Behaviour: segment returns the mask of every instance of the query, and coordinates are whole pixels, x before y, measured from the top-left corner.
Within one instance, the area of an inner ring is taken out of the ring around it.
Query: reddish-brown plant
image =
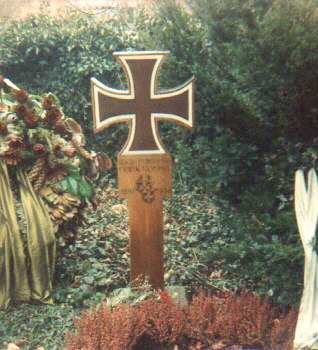
[[[203,340],[206,345],[210,343],[215,341],[216,337],[214,326],[216,315],[216,310],[218,306],[218,297],[216,296],[208,297],[201,292],[197,295],[193,297],[192,301],[188,308],[187,313],[188,322],[187,323],[186,333],[189,338],[196,343]]]
[[[144,329],[145,320],[139,319],[137,314],[132,306],[128,305],[121,305],[121,306],[113,310],[110,317],[102,324],[102,329],[100,341],[100,347],[97,349],[112,349],[117,350],[128,349],[126,350],[132,349],[133,345],[137,342],[139,336],[143,333]],[[104,312],[107,313],[107,312],[104,308]]]
[[[271,349],[276,350],[282,350],[280,349],[289,350],[293,350],[293,342],[298,314],[293,308],[286,314],[281,315],[281,317],[274,320],[271,332]]]
[[[270,332],[275,312],[267,299],[262,300],[262,299],[255,295],[250,293],[243,293],[239,296],[229,295],[225,297],[223,305],[218,308],[217,319],[214,328],[220,338],[228,344],[239,344],[243,346],[257,347],[262,348],[269,349],[270,339]]]
[[[62,113],[58,107],[52,107],[51,109],[47,111],[45,117],[44,121],[47,126],[53,127],[53,126],[55,127],[57,122],[61,120],[62,116]]]
[[[70,333],[66,333],[67,345],[67,349],[70,350],[80,350],[78,349],[93,350],[102,349],[101,344],[101,340],[103,335],[107,334],[108,324],[112,317],[111,312],[105,305],[101,305],[99,309],[95,308],[90,311],[85,312],[80,319],[74,321],[74,326],[76,330],[76,334],[74,335]]]
[[[140,318],[146,320],[146,324],[145,335],[152,339],[155,342],[161,344],[177,343],[181,342],[185,332],[186,320],[186,316],[185,311],[173,302],[171,298],[168,296],[161,296],[159,300],[154,299],[150,299],[143,302],[138,306],[138,314]]]
[[[146,300],[136,305],[119,305],[113,311],[104,305],[83,314],[82,318],[75,322],[75,333],[68,333],[66,337],[66,345],[68,350],[139,350],[144,348],[159,349],[165,349],[178,345],[182,348],[214,349],[218,346],[229,346],[238,345],[263,350],[290,350],[292,343],[296,320],[296,312],[292,311],[286,315],[281,316],[277,315],[277,310],[273,308],[267,299],[262,300],[255,295],[246,293],[236,296],[232,294],[216,295],[209,297],[201,293],[194,297],[189,306],[181,307],[173,302],[167,293],[160,293],[158,297]]]
[[[180,336],[184,334],[185,324],[186,320],[184,311],[172,302],[158,300],[156,299],[149,299],[135,306],[125,305],[121,305],[111,311],[104,305],[99,308],[85,313],[80,320],[75,321],[76,334],[68,333],[66,337],[67,350],[89,350],[94,348],[94,350],[103,349],[122,350],[139,349],[142,344],[146,339],[154,344],[169,344],[177,342]]]

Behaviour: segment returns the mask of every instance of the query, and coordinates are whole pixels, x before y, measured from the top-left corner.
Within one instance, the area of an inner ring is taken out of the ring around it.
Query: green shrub
[[[94,77],[114,85],[119,84],[122,79],[119,65],[114,60],[112,55],[114,51],[126,50],[134,45],[134,34],[127,32],[128,24],[124,26],[121,21],[104,18],[97,20],[95,18],[75,13],[67,17],[56,18],[58,17],[41,16],[31,17],[24,21],[10,21],[2,23],[0,39],[0,70],[2,74],[11,79],[19,86],[23,86],[33,92],[50,91],[58,95],[67,115],[71,115],[81,123],[88,138],[89,143],[97,148],[105,150],[105,145],[114,144],[113,138],[110,142],[102,136],[94,136],[92,128],[92,117],[90,93],[90,78]],[[115,145],[119,144],[116,129],[112,135],[116,140]]]

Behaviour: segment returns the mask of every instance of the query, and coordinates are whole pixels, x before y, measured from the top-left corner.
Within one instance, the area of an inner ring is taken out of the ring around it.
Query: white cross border
[[[127,141],[121,152],[122,155],[137,155],[162,154],[166,153],[162,144],[158,136],[157,125],[157,121],[162,120],[174,121],[177,123],[192,129],[194,120],[193,109],[193,88],[194,78],[192,78],[184,84],[176,88],[164,92],[156,94],[156,82],[159,69],[169,52],[164,51],[160,52],[150,51],[136,51],[134,52],[115,52],[114,55],[124,68],[128,81],[128,90],[120,90],[111,88],[103,84],[94,78],[91,78],[92,100],[94,123],[94,132],[96,133],[114,124],[124,122],[128,122],[131,126]],[[188,111],[189,121],[175,114],[155,113],[151,113],[151,127],[158,150],[146,150],[130,151],[135,136],[136,124],[136,114],[127,114],[117,115],[100,122],[100,113],[98,99],[98,93],[117,99],[130,100],[135,99],[135,92],[132,74],[128,64],[126,60],[136,60],[139,59],[146,59],[156,60],[151,79],[151,90],[150,99],[156,99],[167,98],[183,94],[186,91],[188,91]]]

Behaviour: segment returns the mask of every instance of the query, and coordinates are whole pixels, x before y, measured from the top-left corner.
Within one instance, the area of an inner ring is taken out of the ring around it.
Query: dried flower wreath
[[[35,191],[39,193],[48,206],[51,218],[56,227],[74,218],[85,204],[93,198],[93,189],[90,178],[100,172],[111,169],[111,160],[103,154],[99,154],[85,149],[85,140],[80,125],[73,119],[65,116],[58,99],[54,94],[50,93],[41,96],[29,94],[26,90],[20,89],[9,80],[0,75],[0,158],[11,168],[23,167],[26,171]]]

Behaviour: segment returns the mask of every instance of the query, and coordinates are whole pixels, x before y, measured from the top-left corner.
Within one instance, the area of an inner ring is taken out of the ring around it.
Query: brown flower
[[[58,120],[55,125],[55,131],[60,134],[63,135],[68,133],[68,131],[65,124],[62,120]]]
[[[45,123],[49,126],[55,126],[58,120],[59,122],[60,118],[61,120],[62,114],[59,108],[55,107],[52,108],[46,112],[45,121]]]
[[[1,74],[0,76],[0,89],[3,89],[5,86],[4,78]]]
[[[36,127],[37,126],[39,122],[39,118],[34,114],[32,113],[34,112],[28,112],[24,119],[24,121],[27,126],[27,127],[32,128]]]
[[[53,107],[54,101],[52,97],[51,96],[47,96],[43,98],[42,103],[43,108],[47,110],[51,109]]]
[[[11,165],[17,165],[21,160],[21,152],[18,150],[7,150],[9,151],[5,151],[3,155],[3,158],[6,163],[6,164]]]
[[[15,106],[14,111],[18,117],[22,119],[26,116],[28,111],[27,112],[27,108],[24,105],[20,104],[19,104]]]
[[[48,170],[47,177],[48,181],[52,181],[54,183],[61,180],[66,176],[67,176],[67,172],[65,171],[64,167],[57,166],[57,167]]]
[[[5,135],[9,132],[8,131],[6,124],[2,123],[0,123],[0,135]]]
[[[53,152],[56,153],[60,152],[62,148],[61,145],[57,144],[53,147]]]
[[[26,90],[22,89],[18,90],[14,90],[13,93],[13,97],[21,104],[26,103],[28,100],[28,92]]]
[[[53,151],[54,155],[58,158],[62,158],[63,156],[62,149],[61,145],[58,144],[53,147]]]
[[[36,143],[33,147],[33,151],[38,154],[42,154],[46,152],[46,149],[44,145],[39,143],[37,145]]]
[[[72,146],[68,146],[64,148],[63,151],[63,152],[66,156],[71,158],[75,156],[76,154],[76,149]]]
[[[22,137],[21,137],[17,135],[11,134],[8,138],[8,145],[10,149],[20,149],[23,145],[23,141]]]

